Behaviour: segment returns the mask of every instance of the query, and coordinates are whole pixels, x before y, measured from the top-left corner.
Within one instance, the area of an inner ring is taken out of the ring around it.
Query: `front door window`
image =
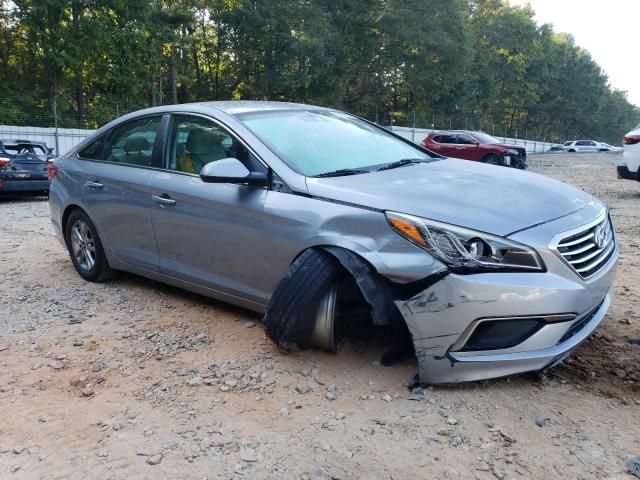
[[[244,161],[248,156],[248,152],[242,144],[219,125],[204,118],[189,116],[174,116],[171,131],[171,140],[167,154],[166,165],[169,170],[195,174],[199,174],[204,165],[211,162],[231,157]]]

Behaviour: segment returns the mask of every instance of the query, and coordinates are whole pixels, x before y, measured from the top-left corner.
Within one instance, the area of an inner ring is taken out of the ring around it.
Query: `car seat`
[[[198,174],[205,164],[217,160],[227,158],[227,153],[222,145],[222,141],[225,137],[215,132],[200,129],[190,131],[187,140],[185,154],[180,158],[179,167],[180,171]]]
[[[148,140],[141,136],[131,136],[125,142],[124,147],[125,155],[122,161],[129,164],[150,166],[151,160],[151,154],[144,151],[150,149],[150,145]]]

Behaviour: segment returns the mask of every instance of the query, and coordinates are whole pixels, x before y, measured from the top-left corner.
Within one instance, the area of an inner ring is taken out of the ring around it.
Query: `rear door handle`
[[[170,198],[165,194],[162,196],[152,195],[152,199],[156,202],[162,205],[172,205],[176,204],[176,201]]]
[[[92,189],[100,189],[104,187],[105,186],[101,183],[92,181],[87,181],[84,185]]]

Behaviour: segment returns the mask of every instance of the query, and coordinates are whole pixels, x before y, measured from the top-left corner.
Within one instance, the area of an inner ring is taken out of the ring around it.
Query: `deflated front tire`
[[[284,351],[309,348],[312,346],[312,340],[317,316],[316,312],[325,294],[331,291],[345,273],[339,262],[329,253],[321,249],[312,248],[302,253],[293,263],[278,285],[265,312],[264,320],[267,335]]]

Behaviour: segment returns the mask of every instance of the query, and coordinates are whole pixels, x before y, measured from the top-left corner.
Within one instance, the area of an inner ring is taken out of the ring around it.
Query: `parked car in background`
[[[354,303],[368,311],[370,324],[390,327],[415,348],[421,383],[451,383],[503,376],[554,366],[587,339],[602,320],[610,305],[618,247],[607,207],[594,197],[574,187],[542,175],[443,157],[375,124],[343,112],[315,106],[273,102],[214,102],[156,107],[126,115],[101,128],[51,166],[52,181],[49,202],[52,224],[79,275],[89,281],[105,281],[116,270],[125,270],[263,313],[267,333],[282,349],[316,346],[335,352],[340,327],[354,319],[347,308]]]
[[[564,151],[564,146],[562,145],[554,145],[547,150],[546,153],[563,153]]]
[[[458,130],[460,131],[437,131],[430,134],[423,140],[422,145],[432,151],[448,157],[477,161],[489,164],[508,166],[525,170],[527,166],[527,156],[526,149],[522,146],[504,144],[499,140],[483,132]]]
[[[640,181],[640,124],[624,136],[624,149],[623,154],[617,166],[617,173],[619,178],[624,179]]]
[[[49,189],[48,167],[54,158],[51,148],[47,147],[45,143],[22,140],[0,140],[0,193],[30,192],[47,194]]]
[[[576,140],[572,141],[565,142],[564,147],[564,151],[572,153],[597,152],[600,151],[608,151],[609,149],[605,147],[599,142],[592,140]]]

